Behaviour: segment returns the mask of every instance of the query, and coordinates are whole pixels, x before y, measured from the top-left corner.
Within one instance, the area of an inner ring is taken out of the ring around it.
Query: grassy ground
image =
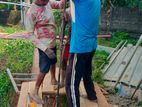
[[[101,45],[102,45],[115,48],[121,40],[127,40],[129,44],[131,44],[135,45],[137,41],[138,40],[134,38],[130,38],[129,35],[129,33],[125,32],[114,32],[113,34],[112,32],[111,38],[107,39],[103,38],[105,39],[100,38],[102,39],[98,39],[98,43]]]

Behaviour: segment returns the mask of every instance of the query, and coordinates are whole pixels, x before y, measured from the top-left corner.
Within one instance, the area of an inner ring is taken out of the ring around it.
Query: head
[[[35,0],[35,2],[37,5],[44,6],[50,1],[48,0]]]

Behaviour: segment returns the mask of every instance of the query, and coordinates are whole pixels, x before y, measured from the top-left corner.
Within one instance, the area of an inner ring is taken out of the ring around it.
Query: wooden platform
[[[34,89],[35,83],[36,82],[23,82],[22,85],[20,94],[17,107],[28,107],[29,102],[28,98],[29,100],[28,96],[28,92],[29,93]],[[39,94],[42,98],[42,94],[41,89],[40,87]],[[36,104],[36,107],[42,107],[42,105],[38,104]]]
[[[28,92],[31,92],[32,91],[34,87],[33,87],[35,84],[35,82],[26,82],[22,84],[21,92],[20,95],[17,107],[27,107],[28,103]],[[88,107],[86,106],[91,107],[98,107],[98,104],[94,102],[92,102],[85,98],[83,97],[87,94],[85,92],[84,94],[84,89],[80,88],[81,98],[80,96],[81,102],[80,100],[81,106],[82,107]],[[56,91],[54,90],[50,90],[53,88],[50,84],[50,87],[48,84],[49,88],[48,86],[49,92],[44,90],[44,93],[49,94],[56,94]],[[63,87],[60,92],[61,92],[62,95],[65,95],[65,91]],[[38,107],[42,107],[42,105],[35,105]],[[41,94],[42,89],[42,87],[40,93],[41,95],[42,93]],[[29,91],[27,90],[30,89]]]
[[[26,82],[22,83],[22,86],[19,99],[17,107],[27,107],[28,103],[28,92],[30,92],[34,89],[35,83],[35,81],[31,82]],[[42,96],[42,94],[56,94],[56,90],[54,90],[54,87],[55,86],[51,85],[50,80],[50,74],[47,74],[44,80],[43,84],[40,89],[40,93],[39,91],[40,96]],[[83,96],[86,96],[86,92],[84,88],[83,82],[81,82],[80,87],[80,97],[81,95],[80,99],[81,107],[99,107],[97,103],[95,102],[90,101]],[[63,88],[61,88],[60,91],[60,95],[66,95],[65,93],[65,89]],[[38,107],[42,107],[42,105],[35,105]],[[116,106],[111,106],[110,104],[110,107],[118,107]]]

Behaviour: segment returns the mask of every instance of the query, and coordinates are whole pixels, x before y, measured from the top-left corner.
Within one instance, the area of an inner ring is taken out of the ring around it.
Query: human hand
[[[54,52],[52,51],[54,50],[49,49],[48,47],[45,51],[46,55],[51,59],[54,59],[56,56]]]

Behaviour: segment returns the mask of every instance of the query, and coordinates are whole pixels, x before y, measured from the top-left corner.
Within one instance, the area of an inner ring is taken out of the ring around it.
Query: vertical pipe
[[[23,12],[22,0],[20,0],[20,4],[21,12],[21,24],[23,27],[24,23]]]

